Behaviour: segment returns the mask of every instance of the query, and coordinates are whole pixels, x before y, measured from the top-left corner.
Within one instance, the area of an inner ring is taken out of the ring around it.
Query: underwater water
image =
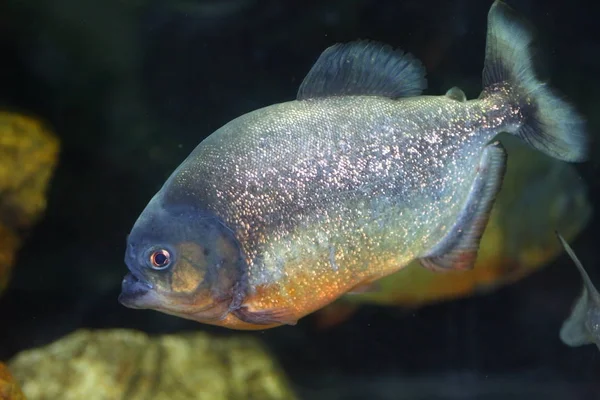
[[[10,386],[10,399],[21,398],[14,381],[29,399],[508,399],[600,399],[600,354],[595,344],[568,347],[558,335],[582,290],[582,277],[554,234],[557,229],[571,245],[596,287],[600,287],[600,260],[597,249],[600,151],[598,105],[600,45],[596,18],[583,1],[506,0],[535,29],[538,48],[536,70],[585,118],[590,138],[589,161],[571,164],[546,157],[506,136],[508,164],[502,188],[482,240],[478,263],[469,275],[433,274],[415,263],[365,293],[351,294],[291,325],[251,331],[231,330],[149,310],[129,309],[118,302],[123,278],[128,272],[125,257],[127,235],[154,194],[200,142],[230,120],[255,109],[295,99],[300,84],[323,50],[335,43],[369,38],[411,52],[427,69],[427,95],[442,95],[457,85],[471,101],[481,93],[487,14],[493,2],[473,0],[375,1],[176,0],[170,1],[79,0],[6,0],[0,4],[0,399]],[[12,377],[2,374],[5,363]]]

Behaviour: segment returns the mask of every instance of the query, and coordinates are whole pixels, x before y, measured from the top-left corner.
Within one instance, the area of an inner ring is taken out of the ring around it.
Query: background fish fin
[[[600,295],[580,261],[573,250],[559,232],[554,231],[563,247],[578,269],[583,279],[583,287],[582,292],[579,298],[576,302],[569,316],[562,325],[559,336],[563,343],[571,347],[575,347],[587,344],[596,343],[600,349],[600,329],[596,328],[600,325]]]
[[[290,310],[286,308],[268,309],[269,310],[251,311],[246,308],[247,307],[243,307],[231,312],[239,319],[244,322],[256,325],[264,325],[279,324],[296,325],[297,321]]]
[[[585,324],[589,307],[588,302],[588,294],[585,288],[573,308],[569,317],[564,321],[559,334],[561,341],[566,345],[572,347],[576,347],[588,344],[593,343],[593,339]]]
[[[421,62],[413,56],[400,50],[394,50],[391,46],[372,41],[361,40],[342,44],[336,44],[326,49],[317,60],[301,84],[297,94],[297,100],[303,100],[313,98],[354,95],[368,95],[395,98],[417,96],[426,88],[425,69]]]
[[[573,250],[570,246],[558,231],[554,231],[563,247],[569,256],[576,266],[582,278],[584,287],[584,292],[587,292],[590,301],[596,305],[600,307],[600,294],[590,278],[582,264]]]
[[[506,167],[506,153],[503,146],[498,142],[486,145],[481,160],[478,166],[478,172],[466,202],[456,222],[439,244],[427,256],[420,259],[422,266],[433,271],[456,270],[472,269],[475,263],[481,239],[487,225],[495,199],[501,187]]]
[[[449,98],[461,102],[466,102],[466,96],[464,92],[459,88],[455,86],[451,88],[447,91],[445,95]]]

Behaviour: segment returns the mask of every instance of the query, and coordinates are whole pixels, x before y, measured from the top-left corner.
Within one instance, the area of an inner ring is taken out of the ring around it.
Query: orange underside
[[[283,317],[282,323],[267,325],[250,324],[240,321],[237,317],[230,315],[217,324],[233,329],[254,330],[266,329],[286,324],[294,324],[301,318],[331,303],[355,287],[367,284],[375,279],[371,270],[366,270],[359,273],[353,271],[349,268],[334,271],[328,263],[320,267],[321,263],[312,263],[317,266],[309,270],[297,268],[292,264],[288,269],[296,272],[287,284],[281,283],[257,287],[255,293],[242,304],[251,312],[276,312]]]
[[[406,268],[416,269],[411,272],[411,277],[419,277],[413,281],[402,271],[385,278],[388,282],[382,293],[374,293],[372,299],[367,303],[391,306],[399,306],[409,308],[415,308],[425,305],[470,296],[474,294],[490,291],[500,286],[512,283],[526,276],[535,269],[527,268],[515,261],[507,259],[497,259],[495,260],[486,260],[485,265],[478,265],[473,270],[463,271],[452,271],[444,273],[432,272],[412,264]],[[314,322],[319,329],[327,329],[345,321],[359,308],[360,301],[347,301],[342,300],[320,310],[314,315]],[[395,286],[398,290],[390,290]]]
[[[403,270],[382,278],[383,286],[377,293],[356,294],[358,301],[350,300],[346,297],[331,305],[335,300],[357,287],[367,285],[381,276],[381,271],[394,271],[387,261],[380,260],[376,268],[357,273],[350,268],[334,271],[328,263],[313,262],[314,268],[308,270],[298,265],[290,265],[288,270],[296,273],[291,275],[286,286],[285,282],[257,288],[255,293],[244,302],[244,306],[251,312],[267,312],[274,311],[283,317],[281,323],[266,325],[246,323],[231,315],[217,324],[233,329],[250,330],[261,330],[295,322],[301,318],[318,310],[317,323],[322,326],[333,326],[351,316],[358,304],[362,302],[411,308],[485,292],[516,281],[528,275],[546,261],[549,255],[544,252],[533,258],[529,257],[518,261],[504,257],[483,257],[474,269],[463,271],[453,271],[438,273],[426,270],[417,263],[412,263]]]

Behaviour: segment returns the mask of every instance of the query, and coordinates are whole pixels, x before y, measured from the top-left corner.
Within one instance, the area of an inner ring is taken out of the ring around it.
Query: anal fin
[[[352,304],[342,301],[337,301],[317,311],[313,314],[312,320],[317,330],[326,330],[342,324],[347,320],[358,310],[359,306],[358,304]]]
[[[480,242],[486,227],[497,195],[501,188],[506,166],[506,152],[500,142],[496,141],[485,146],[472,187],[466,202],[456,222],[439,244],[435,246],[428,255],[420,259],[421,266],[434,271],[463,270],[471,269],[474,267]]]

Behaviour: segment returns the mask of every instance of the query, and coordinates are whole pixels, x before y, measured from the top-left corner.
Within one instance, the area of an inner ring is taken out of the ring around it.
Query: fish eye
[[[167,268],[170,264],[171,260],[171,256],[169,252],[165,249],[161,249],[155,251],[151,253],[150,258],[150,264],[153,269],[157,270],[161,270]]]

